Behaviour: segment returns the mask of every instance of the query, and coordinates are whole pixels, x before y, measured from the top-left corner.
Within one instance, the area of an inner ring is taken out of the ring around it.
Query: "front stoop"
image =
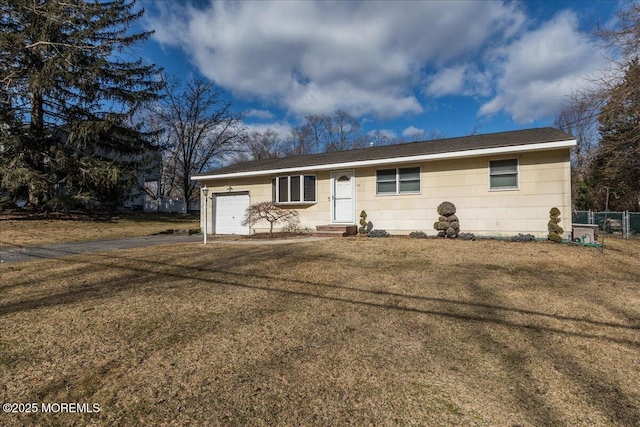
[[[324,225],[316,226],[316,231],[312,233],[312,236],[317,237],[342,237],[345,235],[353,235],[357,234],[357,227],[355,224],[347,225],[340,225],[330,224],[328,225]]]

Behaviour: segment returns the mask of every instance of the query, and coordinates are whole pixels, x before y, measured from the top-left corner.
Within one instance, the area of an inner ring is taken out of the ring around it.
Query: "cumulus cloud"
[[[357,116],[372,115],[389,118],[422,112],[423,108],[416,94],[416,86],[422,78],[421,74],[424,67],[444,67],[452,61],[475,56],[487,41],[508,39],[519,30],[524,21],[524,15],[515,3],[489,2],[406,2],[400,7],[394,2],[234,2],[216,1],[203,8],[176,6],[162,3],[148,20],[148,25],[156,30],[154,37],[158,42],[180,48],[188,54],[201,73],[238,96],[255,97],[275,103],[294,114],[329,113],[339,108]]]
[[[481,96],[488,96],[491,92],[491,73],[487,71],[482,72],[473,64],[465,64],[447,68],[445,68],[432,75],[427,78],[427,85],[425,91],[428,96],[440,97],[450,95]]]
[[[461,93],[464,85],[464,78],[465,70],[464,66],[459,66],[457,67],[444,69],[429,78],[429,83],[426,90],[428,94],[438,97],[453,94],[457,94]]]
[[[254,109],[250,109],[244,114],[248,118],[255,118],[265,120],[270,120],[276,117],[274,114],[267,110]]]
[[[604,62],[595,44],[580,32],[576,14],[563,11],[549,21],[540,23],[528,19],[518,2],[487,1],[479,2],[406,2],[399,6],[394,2],[347,2],[281,1],[235,2],[220,0],[195,6],[157,1],[147,18],[148,27],[157,30],[153,37],[157,42],[182,49],[201,73],[239,98],[262,101],[282,109],[289,117],[310,114],[328,114],[341,109],[358,118],[393,118],[424,113],[435,99],[451,95],[472,97],[482,103],[478,115],[508,114],[517,123],[527,123],[552,116],[566,96],[581,83],[584,75],[592,72]],[[253,118],[272,120],[265,111],[255,110]]]
[[[587,39],[578,31],[578,19],[574,13],[566,11],[559,14],[538,29],[527,33],[513,43],[496,53],[495,60],[501,70],[497,83],[497,94],[481,106],[479,115],[488,115],[504,112],[511,116],[517,123],[530,123],[538,119],[551,116],[557,112],[565,97],[585,84],[585,77],[593,74],[605,67],[605,61],[594,41]]]

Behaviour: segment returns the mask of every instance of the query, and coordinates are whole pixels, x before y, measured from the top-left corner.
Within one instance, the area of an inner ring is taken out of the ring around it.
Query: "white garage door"
[[[249,206],[249,194],[230,194],[226,195],[216,195],[215,224],[215,234],[230,234],[249,235],[249,227],[241,224],[245,216],[246,210]]]

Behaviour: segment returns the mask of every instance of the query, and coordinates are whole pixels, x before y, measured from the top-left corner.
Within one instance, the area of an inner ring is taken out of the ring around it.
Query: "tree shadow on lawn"
[[[89,285],[83,284],[62,293],[10,304],[0,305],[0,316],[21,311],[53,306],[60,304],[72,304],[95,298],[106,298],[128,290],[141,287],[145,279],[152,286],[156,278],[161,277],[165,283],[169,279],[173,282],[185,280],[193,280],[218,285],[242,288],[363,305],[373,307],[440,316],[462,320],[495,323],[513,327],[557,333],[580,337],[606,340],[620,344],[640,347],[640,341],[622,339],[610,336],[583,333],[535,324],[535,319],[526,323],[519,323],[501,318],[496,312],[523,314],[534,317],[553,319],[561,321],[602,327],[612,333],[617,330],[640,331],[640,325],[609,322],[511,307],[485,302],[452,300],[447,298],[429,297],[386,291],[366,289],[329,283],[324,283],[265,275],[233,272],[219,267],[204,267],[172,264],[162,261],[154,261],[109,254],[94,254],[90,255],[104,260],[104,262],[95,262],[81,261],[81,263],[104,268],[128,271],[135,274],[116,281],[111,279]],[[458,313],[447,310],[436,310],[376,302],[365,300],[369,296],[382,296],[399,298],[403,300],[450,305],[454,308],[487,309],[492,310],[489,316],[481,311],[474,313]],[[246,250],[240,254],[216,259],[218,264],[231,265],[240,259],[249,257],[253,262],[272,261],[274,255],[255,247],[249,255]],[[278,281],[286,285],[291,284],[302,286],[301,290],[286,289],[246,283],[237,279]],[[181,270],[188,269],[201,273],[234,276],[237,280],[204,277],[198,274],[176,273],[175,269]],[[352,292],[356,298],[350,298],[324,295],[320,292],[333,290]],[[155,265],[163,267],[160,271],[148,268],[125,265],[120,262],[147,264],[150,268]],[[56,261],[77,264],[78,260],[61,258]],[[14,283],[11,287],[31,285],[29,280],[18,284]],[[67,277],[73,277],[78,273],[71,270]],[[57,280],[65,277],[56,276]],[[362,296],[359,300],[356,295]]]
[[[639,407],[612,382],[575,362],[571,354],[564,353],[549,341],[550,336],[572,337],[587,340],[596,340],[628,347],[635,351],[640,348],[640,340],[625,338],[622,333],[635,333],[640,330],[639,325],[603,321],[506,306],[492,291],[478,284],[479,274],[466,285],[473,295],[470,301],[414,295],[382,290],[375,290],[337,284],[278,277],[274,275],[235,272],[223,267],[248,259],[256,263],[273,261],[273,254],[260,248],[251,248],[240,252],[218,255],[215,260],[195,259],[190,262],[206,262],[206,266],[188,265],[109,254],[91,254],[92,261],[62,258],[55,261],[73,264],[85,264],[96,270],[120,270],[124,273],[119,279],[108,278],[88,284],[82,284],[63,292],[0,305],[0,316],[31,310],[105,299],[135,289],[157,292],[177,288],[206,285],[219,286],[221,290],[246,289],[281,295],[342,303],[350,305],[430,316],[463,322],[470,338],[485,352],[498,357],[501,365],[514,379],[514,391],[517,395],[519,409],[538,425],[560,425],[564,423],[560,415],[538,390],[533,387],[532,373],[523,359],[522,352],[495,338],[490,330],[496,325],[513,329],[517,333],[530,337],[537,343],[535,351],[539,356],[553,361],[558,371],[573,379],[573,386],[583,390],[588,400],[615,424],[626,425],[640,425]],[[520,322],[506,318],[513,314],[527,317]],[[77,276],[78,271],[71,271],[63,277],[56,276],[57,280]],[[545,325],[545,320],[559,321],[564,327]],[[591,333],[578,331],[588,325],[598,329]],[[29,286],[31,281],[27,280],[10,286]],[[302,262],[304,257],[298,254],[295,263]],[[387,303],[391,296],[397,303]],[[536,275],[535,270],[526,273]],[[288,252],[295,254],[295,248]]]
[[[522,330],[516,332],[533,336],[532,342],[536,343],[535,348],[527,350],[537,352],[537,360],[541,359],[553,364],[553,369],[561,374],[563,378],[568,380],[572,389],[580,389],[579,395],[607,416],[612,425],[624,425],[635,426],[640,425],[640,408],[628,396],[623,393],[615,382],[598,373],[596,369],[589,369],[579,363],[574,355],[563,351],[563,347],[554,343],[544,329]],[[513,347],[510,342],[500,339],[491,329],[487,322],[471,322],[468,326],[472,332],[468,334],[468,338],[477,342],[476,348],[482,349],[484,353],[499,357],[500,365],[508,376],[512,379],[510,383],[522,410],[534,421],[534,425],[562,425],[566,424],[552,402],[544,398],[546,393],[544,379],[537,378],[530,366],[531,356],[520,349]],[[484,315],[497,319],[502,317],[499,307],[499,297],[485,287],[473,281],[467,285],[475,300],[486,301]],[[542,383],[541,389],[533,386]],[[583,418],[589,414],[577,414]]]

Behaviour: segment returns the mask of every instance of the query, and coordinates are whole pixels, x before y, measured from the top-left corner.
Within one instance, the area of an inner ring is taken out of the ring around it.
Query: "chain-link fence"
[[[627,219],[627,229],[629,230],[629,234],[637,236],[640,236],[640,212],[628,212]]]
[[[640,212],[610,212],[578,211],[573,211],[572,219],[572,223],[577,224],[590,224],[597,225],[600,232],[611,234],[621,234],[625,238],[632,236],[640,236]]]

